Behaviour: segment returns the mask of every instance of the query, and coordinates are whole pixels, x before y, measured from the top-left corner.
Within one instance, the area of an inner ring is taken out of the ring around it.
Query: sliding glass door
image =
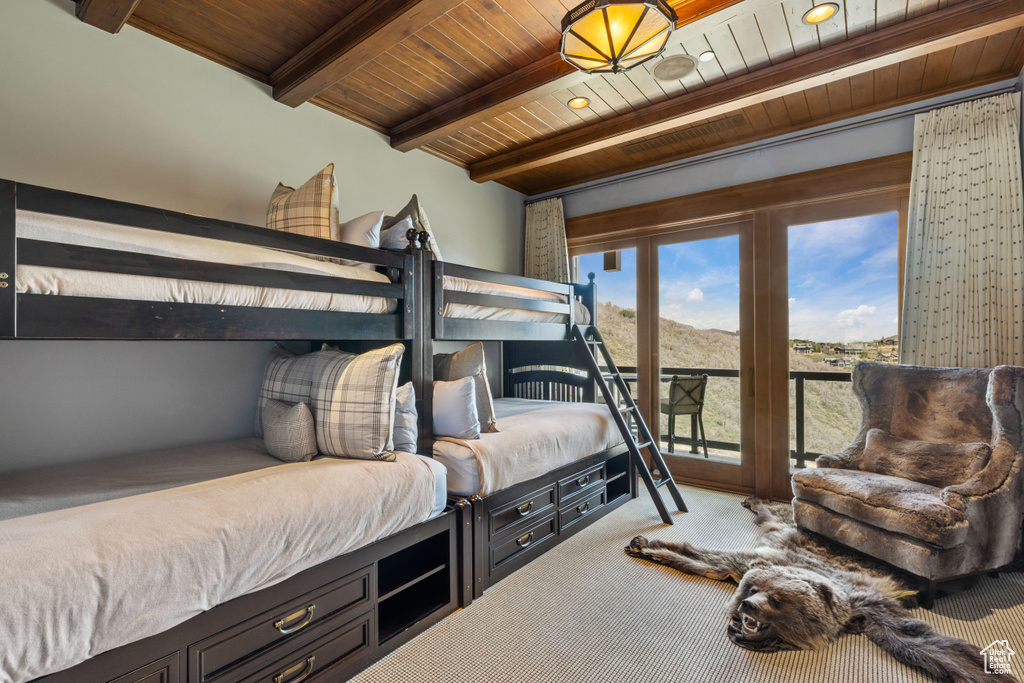
[[[657,237],[656,242],[658,316],[652,323],[656,326],[658,369],[651,382],[657,384],[657,419],[652,425],[652,432],[660,435],[661,449],[675,479],[746,491],[753,486],[752,452],[748,445],[752,414],[748,383],[752,345],[750,324],[752,309],[750,288],[751,234],[749,223],[698,229]]]

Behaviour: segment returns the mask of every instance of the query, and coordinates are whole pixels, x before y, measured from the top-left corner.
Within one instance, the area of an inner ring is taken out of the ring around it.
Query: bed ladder
[[[602,393],[606,404],[611,411],[617,426],[624,439],[631,458],[653,499],[661,518],[666,525],[674,523],[658,489],[666,485],[679,512],[687,512],[687,508],[662,456],[658,443],[653,437],[640,413],[627,385],[612,358],[596,326],[573,325],[573,338],[584,355],[590,371]],[[643,448],[647,448],[661,479],[655,480],[642,454]],[[633,434],[626,419],[627,415],[631,416],[637,427],[637,436]],[[609,380],[614,383],[622,400],[621,404],[609,385]],[[603,360],[609,372],[602,372],[599,358]]]

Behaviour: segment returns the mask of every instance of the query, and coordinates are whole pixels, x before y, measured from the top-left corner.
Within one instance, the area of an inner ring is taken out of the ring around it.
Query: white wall
[[[788,136],[762,141],[761,145],[782,142],[778,145],[717,159],[715,154],[689,161],[685,166],[638,178],[625,177],[619,182],[565,195],[563,200],[566,217],[571,217],[676,197],[909,151],[913,140],[913,114],[843,130],[836,130],[865,120],[897,114],[921,107],[933,108],[960,97],[976,95],[1013,85],[1016,81],[1010,80],[846,121],[830,126],[824,126]],[[819,131],[826,134],[805,139],[794,139]]]
[[[328,163],[336,163],[343,219],[380,209],[396,213],[414,192],[420,196],[446,259],[509,272],[522,272],[522,196],[495,184],[475,185],[465,171],[420,152],[402,153],[392,150],[383,136],[307,103],[294,110],[273,101],[268,87],[128,26],[115,37],[76,20],[71,0],[5,0],[0,3],[0,178],[258,225],[277,181],[299,185]],[[0,343],[0,471],[248,435],[267,343],[127,342],[37,342],[17,340]]]

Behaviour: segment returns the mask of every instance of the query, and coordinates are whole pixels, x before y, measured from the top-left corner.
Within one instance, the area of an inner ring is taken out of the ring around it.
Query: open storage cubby
[[[446,534],[438,534],[382,559],[378,564],[378,606],[379,612],[378,637],[380,644],[385,642],[425,616],[451,601],[450,537]]]
[[[609,504],[624,496],[629,496],[631,493],[631,483],[629,461],[629,456],[627,452],[623,454],[612,458],[607,461],[607,499]]]

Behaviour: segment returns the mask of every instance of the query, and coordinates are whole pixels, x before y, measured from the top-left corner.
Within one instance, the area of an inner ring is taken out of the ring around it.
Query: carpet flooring
[[[624,555],[623,548],[634,535],[688,541],[700,547],[728,549],[751,547],[756,536],[752,513],[740,506],[741,496],[684,487],[683,493],[691,512],[676,514],[674,526],[660,525],[651,499],[644,494],[489,589],[481,599],[452,615],[352,679],[355,683],[514,682],[698,683],[702,682],[891,683],[934,681],[929,675],[896,662],[863,636],[846,636],[821,651],[764,654],[745,651],[727,640],[725,606],[735,586],[688,575]],[[938,600],[933,611],[918,609],[915,614],[942,631],[983,647],[996,640],[1008,640],[1016,655],[1012,671],[1024,681],[1024,574],[1014,573],[996,579],[984,578],[972,589]]]

